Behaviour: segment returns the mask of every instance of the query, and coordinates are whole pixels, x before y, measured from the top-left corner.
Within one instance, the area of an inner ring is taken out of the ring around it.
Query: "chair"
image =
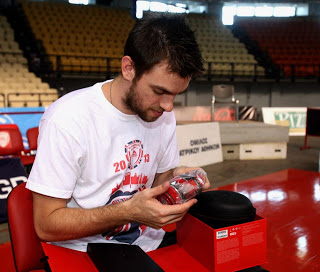
[[[230,107],[230,106],[234,108],[234,118],[238,123],[239,119],[239,109],[238,105],[240,100],[236,100],[234,94],[234,86],[232,85],[214,85],[212,88],[212,121],[228,121],[232,120],[231,113],[230,109],[226,109]],[[228,116],[220,116],[219,120],[216,116],[217,114],[215,111],[215,105],[218,105],[216,104],[224,105],[225,109],[224,108],[224,113],[228,112]]]
[[[8,223],[11,242],[12,249],[16,271],[21,272],[36,270],[51,271],[45,254],[42,247],[41,242],[35,231],[33,221],[33,205],[32,192],[25,187],[25,183],[23,182],[15,187],[8,196],[7,203]]]
[[[29,145],[29,150],[32,152],[37,150],[37,143],[39,131],[39,128],[37,127],[32,127],[34,128],[29,128],[26,133]]]
[[[24,166],[32,165],[34,161],[35,157],[34,155],[27,155],[24,153],[28,150],[25,150],[23,143],[22,136],[18,126],[15,124],[1,124],[0,127],[0,156],[8,156],[19,157],[21,161]]]

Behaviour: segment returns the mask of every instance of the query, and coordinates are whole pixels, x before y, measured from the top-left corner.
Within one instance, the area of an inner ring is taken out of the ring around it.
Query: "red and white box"
[[[264,264],[267,262],[266,253],[266,219],[256,214],[255,221],[217,229],[212,228],[190,214],[186,214],[182,220],[177,223],[177,238],[179,246],[210,271],[219,272],[236,271]]]

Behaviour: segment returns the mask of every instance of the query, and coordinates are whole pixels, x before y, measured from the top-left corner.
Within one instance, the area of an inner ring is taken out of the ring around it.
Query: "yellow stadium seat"
[[[122,48],[125,40],[130,30],[135,22],[128,11],[109,8],[71,5],[62,3],[35,2],[29,3],[22,2],[22,6],[28,20],[37,39],[42,40],[52,66],[53,70],[58,70],[58,65],[57,58],[53,56],[55,54],[62,55],[83,57],[80,63],[71,61],[67,59],[61,60],[63,71],[83,71],[87,72],[104,70],[105,66],[97,65],[95,61],[89,61],[84,57],[101,57],[101,61],[105,61],[105,56],[122,58]],[[107,37],[112,41],[110,50],[106,50]]]

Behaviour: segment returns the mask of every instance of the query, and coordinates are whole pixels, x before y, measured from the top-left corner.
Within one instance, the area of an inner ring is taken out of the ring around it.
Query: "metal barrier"
[[[14,106],[13,103],[19,103],[23,104],[19,107],[28,107],[32,106],[39,107],[44,106],[53,102],[59,98],[58,94],[56,93],[27,93],[23,93],[19,92],[21,93],[8,93],[7,96],[7,106],[10,107]]]
[[[52,54],[48,55],[52,66],[52,71],[59,76],[63,74],[78,73],[99,74],[103,74],[107,76],[117,74],[121,72],[121,58],[117,57],[107,57],[89,56],[85,55],[81,56],[73,55],[60,55]],[[259,65],[255,63],[249,62],[205,62],[206,69],[203,75],[206,79],[210,80],[217,76],[222,76],[231,79],[231,80],[237,77],[249,77],[254,80],[259,77],[265,77],[265,71],[260,72],[258,69]],[[227,70],[223,69],[212,69],[215,64],[223,65],[227,65],[230,67]],[[236,69],[236,65],[246,65],[247,67],[251,67],[249,72],[240,69]]]
[[[5,99],[6,99],[4,94],[2,93],[0,93],[0,97],[1,97],[0,101],[0,105],[1,103],[4,108],[6,106],[6,102]]]

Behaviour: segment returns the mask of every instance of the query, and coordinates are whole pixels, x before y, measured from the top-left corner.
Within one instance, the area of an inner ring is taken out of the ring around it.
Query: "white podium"
[[[215,122],[204,122],[202,123],[182,124],[178,124],[176,130],[180,157],[180,161],[179,165],[182,165],[190,167],[200,167],[220,162],[224,161],[223,160],[220,135],[220,131],[219,124]]]

